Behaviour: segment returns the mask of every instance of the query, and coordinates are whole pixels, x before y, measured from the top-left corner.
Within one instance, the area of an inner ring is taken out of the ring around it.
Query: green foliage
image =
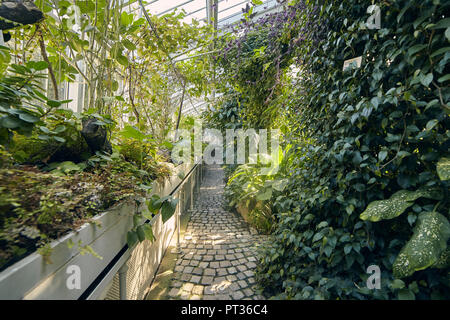
[[[95,257],[101,260],[104,258],[98,254],[91,246],[87,245],[82,245],[81,240],[78,243],[78,248],[81,255],[90,254]]]
[[[210,86],[210,65],[207,55],[199,54],[210,50],[210,26],[200,26],[196,20],[191,24],[181,23],[185,13],[171,13],[161,17],[150,16],[151,23],[128,11],[129,7],[117,1],[69,1],[37,0],[36,5],[44,12],[45,18],[37,25],[10,30],[12,38],[7,47],[0,46],[0,246],[0,268],[4,268],[37,248],[46,257],[50,256],[49,241],[77,228],[95,214],[121,201],[142,196],[148,192],[152,181],[170,176],[170,166],[163,164],[169,158],[159,153],[158,146],[165,141],[173,123],[173,115],[179,103],[173,99],[173,92],[186,87],[186,99],[208,93]],[[80,132],[84,118],[96,118],[95,123],[106,128],[114,145],[112,154],[98,152],[93,155]],[[82,93],[84,112],[79,114],[63,108],[70,100],[58,101],[56,97],[65,83],[72,83],[81,79],[84,83]],[[138,224],[129,234],[130,240],[154,239],[151,227],[147,224]],[[159,204],[164,221],[172,216],[177,200],[168,197]],[[172,56],[201,55],[185,61],[173,62]],[[79,246],[81,251],[95,254],[89,246]],[[115,123],[125,128],[120,132],[114,130]],[[50,90],[46,92],[41,88],[45,83]]]
[[[118,146],[120,153],[124,156],[126,160],[134,163],[141,168],[145,168],[145,162],[150,159],[155,159],[156,153],[156,146],[151,138],[147,136],[135,128],[130,126],[126,126],[124,130],[120,132],[120,135],[125,138],[118,141]]]
[[[6,75],[0,74],[0,144],[5,145],[9,144],[14,132],[29,136],[35,127],[39,125],[44,128],[42,118],[48,114],[53,108],[57,108],[67,101],[61,101],[49,100],[42,92],[39,80],[45,77],[42,72],[48,65],[44,62],[29,61],[26,65],[22,65],[12,64],[9,71]]]
[[[162,221],[165,222],[171,218],[175,212],[177,204],[179,200],[180,199],[173,199],[171,196],[163,201],[161,207],[161,211]]]
[[[233,171],[228,180],[225,190],[225,195],[228,201],[228,206],[239,211],[243,211],[248,212],[248,218],[250,223],[259,231],[267,234],[271,232],[274,226],[275,218],[272,212],[272,207],[273,201],[279,193],[283,191],[287,184],[287,179],[280,178],[275,175],[273,176],[263,175],[259,172],[263,166],[261,164],[255,165],[249,165],[245,164],[239,166]]]
[[[434,251],[432,261],[444,248],[437,251],[432,237],[424,240],[414,253],[423,257],[422,263],[414,263],[421,271],[403,279],[407,284],[426,278],[425,282],[418,281],[416,293],[405,287],[401,292],[386,285],[375,291],[365,290],[366,266],[373,264],[380,266],[385,284],[394,279],[393,266],[401,248],[407,244],[418,214],[432,210],[437,203],[436,193],[443,199],[439,207],[448,212],[447,185],[439,180],[434,169],[439,158],[448,155],[447,112],[448,90],[435,80],[442,78],[448,58],[440,49],[445,47],[444,29],[430,29],[438,23],[445,9],[444,4],[434,4],[430,1],[397,1],[382,5],[382,29],[368,30],[364,25],[368,17],[365,11],[371,1],[345,1],[338,4],[329,4],[321,7],[322,22],[327,28],[319,45],[311,51],[300,68],[306,80],[301,82],[301,93],[292,106],[300,115],[301,131],[311,138],[309,145],[294,148],[289,169],[292,173],[286,195],[279,197],[274,206],[278,209],[280,221],[276,232],[274,247],[266,251],[260,276],[267,288],[278,288],[270,292],[293,298],[363,299],[368,298],[385,299],[411,297],[429,298],[449,295],[444,271],[428,270],[431,257],[423,258],[429,248]],[[363,63],[361,68],[343,72],[342,67],[344,60],[362,55]],[[432,197],[427,196],[422,189],[428,186],[435,188]],[[446,244],[447,238],[440,233],[435,233],[440,244]],[[379,222],[361,222],[358,217],[362,211],[361,218]],[[293,145],[298,138],[292,134]],[[325,220],[327,227],[319,227]],[[408,256],[413,262],[418,257]]]
[[[7,151],[6,151],[4,147],[0,145],[0,168],[7,168],[9,167],[13,164],[14,160],[11,154]]]
[[[382,220],[395,218],[404,212],[408,208],[413,205],[415,200],[421,197],[424,197],[438,200],[442,200],[442,196],[439,189],[433,191],[433,190],[422,188],[415,191],[401,190],[395,193],[387,200],[379,200],[371,202],[366,209],[359,217],[363,220],[368,220],[374,222]]]
[[[170,169],[165,164],[161,163],[167,160],[157,153],[158,148],[155,141],[151,135],[146,135],[136,128],[128,125],[118,134],[122,137],[116,140],[117,148],[126,161],[128,161],[134,164],[142,170],[146,172],[154,179],[167,177],[171,174]]]
[[[160,197],[154,193],[150,199],[146,201],[146,206],[149,212],[138,213],[133,216],[134,225],[132,229],[127,234],[127,245],[131,248],[136,244],[146,240],[154,241],[155,239],[152,228],[151,220],[154,216],[160,212],[163,223],[164,223],[173,216],[179,199],[175,199],[171,196]],[[143,218],[147,219],[147,222],[141,223]]]
[[[73,174],[77,172],[80,172],[84,170],[86,166],[86,164],[82,163],[78,165],[74,163],[71,161],[65,161],[60,163],[56,162],[52,163],[46,168],[49,170],[54,174],[57,175],[64,175]]]
[[[163,223],[164,223],[172,217],[175,212],[179,199],[176,199],[169,195],[170,196],[165,196],[161,198],[157,195],[153,195],[151,199],[147,202],[148,210],[154,214],[158,214],[156,213],[161,212],[161,215]]]
[[[220,129],[224,131],[227,129],[240,129],[242,126],[242,121],[241,116],[246,116],[241,114],[241,104],[244,103],[237,92],[227,92],[224,96],[217,104],[217,108],[211,107],[209,111],[204,113],[205,122],[206,122],[208,126]]]
[[[8,67],[11,60],[10,51],[9,53],[9,48],[8,48],[4,46],[0,46],[0,74],[4,74],[3,73],[7,68]]]
[[[127,243],[130,249],[137,243],[143,242],[144,240],[148,240],[152,242],[155,240],[155,235],[154,237],[151,221],[153,214],[150,210],[150,212],[142,211],[144,212],[136,212],[133,216],[133,227],[127,234]],[[135,202],[140,206],[140,201]]]
[[[442,254],[446,252],[447,246],[447,242],[450,237],[450,223],[446,217],[436,212],[424,212],[419,215],[418,220],[414,228],[414,232],[411,238],[400,252],[393,265],[393,273],[395,277],[400,278],[409,277],[416,271],[423,270],[433,266],[439,262]]]
[[[73,160],[71,161],[79,162],[87,159],[91,154],[90,150],[85,140],[81,134],[81,123],[75,118],[65,117],[52,117],[47,120],[47,125],[35,128],[29,137],[18,135],[14,135],[10,150],[17,162],[20,163],[37,164],[58,161]]]
[[[248,127],[267,128],[274,124],[279,116],[279,106],[284,103],[286,88],[289,87],[288,72],[294,57],[294,46],[298,47],[301,41],[305,38],[303,34],[306,29],[302,25],[300,17],[304,14],[302,5],[295,4],[284,8],[284,14],[272,14],[251,23],[252,8],[244,14],[246,21],[242,26],[238,26],[235,32],[223,35],[218,42],[220,53],[217,58],[218,66],[226,71],[221,73],[221,80],[218,84],[219,89],[225,93],[231,89],[245,99],[245,110],[243,120]]]
[[[449,180],[450,178],[450,158],[442,158],[438,161],[437,166],[437,170],[436,168],[439,178],[442,180]]]
[[[0,168],[0,244],[2,248],[0,256],[0,268],[4,268],[36,249],[45,246],[48,242],[61,236],[77,228],[96,214],[105,210],[120,202],[145,195],[146,191],[140,187],[141,177],[137,176],[133,171],[132,165],[116,155],[112,155],[110,160],[102,163],[97,162],[95,167],[91,167],[89,172],[79,170],[82,164],[64,163],[56,163],[49,165],[49,170],[53,169],[51,174],[43,172],[34,167]],[[75,169],[75,174],[69,174]]]

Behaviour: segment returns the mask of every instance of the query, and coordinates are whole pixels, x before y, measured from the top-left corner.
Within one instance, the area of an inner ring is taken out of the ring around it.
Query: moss
[[[167,164],[161,163],[165,160],[164,156],[157,154],[156,150],[156,146],[150,143],[142,143],[142,146],[137,140],[133,139],[120,139],[117,146],[121,155],[123,156],[125,160],[132,163],[146,171],[152,179],[162,179],[169,176],[171,173],[171,169]]]
[[[35,135],[28,137],[21,135],[16,134],[13,138],[12,146],[10,150],[15,160],[19,163],[30,163],[45,162],[45,159],[48,159],[50,155],[51,155],[55,148],[46,141],[40,139]]]
[[[65,143],[59,142],[52,138],[45,140],[40,139],[38,130],[35,130],[30,137],[16,134],[13,138],[13,143],[10,151],[17,162],[21,163],[33,164],[66,161],[69,160],[75,162],[79,162],[85,160],[91,155],[89,147],[79,131],[75,126],[65,125],[66,129],[57,135],[59,137],[64,139]],[[59,124],[55,123],[51,126],[50,130],[55,129]]]
[[[7,151],[6,151],[4,147],[0,145],[0,168],[5,168],[9,167],[13,164],[14,160],[12,154]]]

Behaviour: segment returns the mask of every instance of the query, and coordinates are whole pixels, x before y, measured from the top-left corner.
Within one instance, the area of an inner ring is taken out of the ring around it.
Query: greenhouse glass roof
[[[206,22],[207,18],[207,6],[208,2],[214,3],[214,0],[148,0],[144,2],[145,6],[149,13],[160,16],[171,12],[175,10],[184,10],[186,14],[184,21],[189,23],[194,19]],[[218,6],[217,10],[218,16],[218,28],[223,28],[237,22],[241,19],[243,11],[242,11],[247,5],[251,5],[251,0],[218,0]],[[267,13],[277,8],[280,4],[275,0],[264,0],[263,3],[255,7],[254,12],[260,15]]]

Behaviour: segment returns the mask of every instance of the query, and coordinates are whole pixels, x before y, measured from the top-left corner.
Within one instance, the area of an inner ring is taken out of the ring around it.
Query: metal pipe
[[[119,272],[119,284],[120,296],[120,300],[127,300],[127,288],[126,283],[128,267],[127,263],[125,262],[120,268],[118,274]]]
[[[183,17],[185,17],[189,16],[205,9],[206,9],[206,7],[202,7],[202,8],[195,10],[191,12],[190,12]]]
[[[194,186],[193,182],[193,177],[191,177],[189,181],[190,197],[190,210],[193,211],[194,207],[194,189],[193,191]]]
[[[177,216],[177,249],[176,247],[177,252],[180,252],[180,222],[181,208],[181,204],[178,205]]]

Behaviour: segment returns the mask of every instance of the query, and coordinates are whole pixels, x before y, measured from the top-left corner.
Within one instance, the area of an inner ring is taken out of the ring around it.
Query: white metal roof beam
[[[206,9],[206,5],[205,7],[203,7],[194,11],[190,12],[184,16],[186,17],[201,11]]]
[[[238,6],[243,4],[246,3],[250,2],[250,0],[245,0],[241,2],[236,4],[229,7],[227,7],[217,12],[219,13],[223,12]]]
[[[166,10],[162,12],[157,14],[157,16],[160,16],[171,11],[173,11],[173,10],[183,6],[189,3],[195,1],[193,0],[189,0],[176,6]]]

